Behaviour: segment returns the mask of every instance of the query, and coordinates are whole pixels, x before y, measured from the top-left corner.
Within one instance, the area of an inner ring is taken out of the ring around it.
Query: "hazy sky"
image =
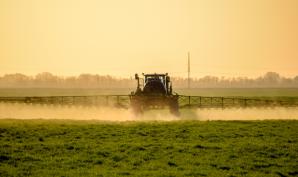
[[[126,77],[131,76],[136,72],[168,72],[176,76],[187,76],[187,52],[190,51],[192,76],[200,77],[205,75],[226,76],[245,76],[254,77],[263,74],[268,71],[275,71],[286,76],[298,75],[298,0],[0,0],[0,75],[18,72],[33,75],[40,72],[46,71],[61,75],[76,75],[82,73],[90,73],[107,74]]]

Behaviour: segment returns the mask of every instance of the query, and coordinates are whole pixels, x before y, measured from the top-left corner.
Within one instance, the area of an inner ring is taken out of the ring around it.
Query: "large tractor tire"
[[[176,116],[180,116],[179,107],[178,98],[174,97],[175,98],[171,98],[169,101],[169,105],[170,113]]]
[[[143,102],[141,98],[142,97],[133,96],[130,101],[131,101],[131,106],[132,110],[135,115],[139,115],[143,114]]]

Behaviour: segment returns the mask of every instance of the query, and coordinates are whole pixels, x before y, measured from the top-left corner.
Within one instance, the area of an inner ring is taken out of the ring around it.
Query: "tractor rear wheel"
[[[134,97],[136,96],[132,97],[130,101],[131,101],[131,106],[132,110],[135,115],[139,115],[143,114],[143,101],[138,97]]]
[[[170,99],[169,103],[170,113],[176,116],[180,116],[179,107],[178,99],[177,98],[173,98],[171,99]]]

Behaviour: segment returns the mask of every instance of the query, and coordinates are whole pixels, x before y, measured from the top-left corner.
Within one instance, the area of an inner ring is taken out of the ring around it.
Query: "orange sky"
[[[32,75],[45,71],[60,75],[76,75],[82,73],[94,73],[128,77],[137,72],[168,72],[176,76],[187,76],[187,52],[190,51],[192,76],[200,77],[205,75],[226,76],[242,76],[255,77],[263,74],[268,71],[275,71],[285,76],[293,76],[298,74],[298,0],[292,0],[137,0],[17,0],[0,0],[0,75],[18,72]]]

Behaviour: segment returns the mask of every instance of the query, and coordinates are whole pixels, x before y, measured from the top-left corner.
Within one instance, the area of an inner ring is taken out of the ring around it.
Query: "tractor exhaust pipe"
[[[135,78],[137,81],[137,92],[141,90],[140,85],[140,79],[137,73],[135,74]]]
[[[135,78],[137,81],[137,88],[140,88],[139,77],[137,73],[135,74]]]

